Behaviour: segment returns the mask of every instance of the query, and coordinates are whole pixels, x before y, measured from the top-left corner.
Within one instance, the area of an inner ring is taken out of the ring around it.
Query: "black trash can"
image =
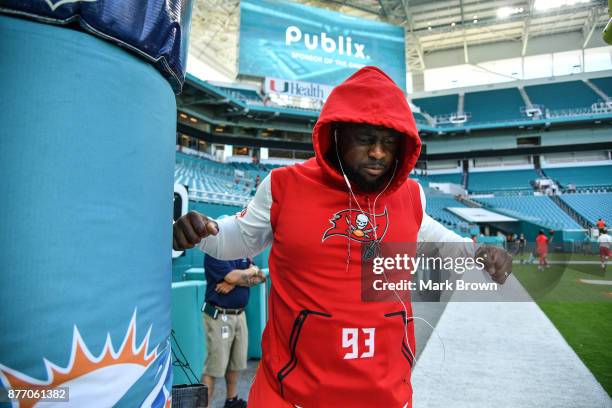
[[[182,384],[172,386],[172,408],[204,408],[208,406],[208,390],[206,385],[200,384]]]

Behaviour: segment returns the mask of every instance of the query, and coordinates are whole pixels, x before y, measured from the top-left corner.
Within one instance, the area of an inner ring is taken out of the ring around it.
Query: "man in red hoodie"
[[[234,217],[217,222],[195,212],[185,215],[174,224],[174,249],[192,248],[197,244],[204,252],[221,259],[251,257],[271,245],[269,267],[272,284],[269,300],[269,318],[262,340],[262,360],[249,394],[249,407],[259,408],[294,407],[410,407],[412,395],[410,376],[415,354],[414,329],[410,302],[363,302],[361,296],[362,247],[377,248],[388,242],[458,242],[463,255],[473,257],[476,248],[471,241],[448,230],[425,213],[425,197],[419,185],[408,177],[419,156],[421,145],[414,119],[403,93],[385,73],[374,67],[364,67],[334,89],[324,106],[313,132],[313,145],[316,157],[303,163],[273,170],[262,182],[246,210]],[[485,267],[495,281],[503,283],[511,270],[511,257],[502,249],[482,247],[477,251],[487,255]]]

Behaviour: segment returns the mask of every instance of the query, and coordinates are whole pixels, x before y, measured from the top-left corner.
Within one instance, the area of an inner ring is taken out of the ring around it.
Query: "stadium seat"
[[[545,174],[556,181],[563,187],[565,187],[569,184],[573,184],[577,187],[591,187],[612,186],[612,179],[609,174],[612,174],[612,165],[603,165],[599,166],[570,167],[556,168],[547,168],[543,169]]]
[[[267,173],[259,170],[257,166],[250,163],[233,163],[229,164],[216,162],[208,159],[192,156],[177,152],[175,167],[175,182],[188,187],[190,198],[214,203],[243,206],[250,197],[256,176],[259,175],[263,179]],[[245,171],[245,175],[237,184],[235,179],[235,170]]]
[[[428,122],[424,115],[418,112],[413,112],[413,116],[414,116],[416,122],[422,124],[428,124]]]
[[[239,100],[245,103],[250,104],[263,105],[263,100],[259,93],[254,90],[248,89],[243,89],[226,87],[222,87],[218,86],[217,88],[221,90],[224,93],[231,97]]]
[[[603,77],[601,78],[596,78],[590,79],[590,82],[594,84],[597,87],[609,97],[612,97],[612,77]]]
[[[590,223],[595,224],[600,217],[609,224],[612,222],[612,193],[580,193],[578,194],[566,194],[559,196],[563,201],[580,215],[587,219]]]
[[[602,100],[597,94],[582,81],[568,81],[548,84],[525,86],[525,90],[534,104],[543,105],[546,109],[555,110],[562,110],[582,108],[588,108],[594,103]]]
[[[427,213],[433,218],[446,225],[454,229],[456,229],[459,225],[466,224],[466,222],[453,213],[446,209],[449,207],[467,207],[465,205],[454,198],[454,197],[446,195],[438,195],[426,194],[426,201],[427,199],[426,209]]]
[[[526,169],[524,170],[490,171],[486,172],[470,172],[468,179],[468,190],[472,192],[484,192],[507,191],[534,191],[530,183],[538,177],[533,169]]]
[[[446,115],[456,113],[458,105],[458,95],[456,94],[450,95],[438,96],[414,99],[411,101],[423,111],[433,116],[442,115]]]
[[[523,220],[532,222],[547,228],[558,230],[563,229],[581,229],[582,227],[572,218],[553,202],[551,198],[547,196],[521,195],[520,196],[515,195],[511,196],[504,196],[485,198],[475,198],[475,200],[482,203],[486,206],[504,213],[510,216]]]
[[[462,173],[450,173],[448,174],[442,174],[418,175],[413,175],[412,178],[417,179],[422,186],[425,187],[429,186],[429,183],[452,183],[462,185]]]
[[[517,88],[504,89],[466,93],[464,101],[464,110],[471,114],[470,121],[484,123],[484,122],[507,121],[527,118],[521,113],[521,109],[525,104]]]

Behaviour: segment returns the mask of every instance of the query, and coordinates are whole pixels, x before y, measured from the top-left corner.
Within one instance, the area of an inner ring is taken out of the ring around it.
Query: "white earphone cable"
[[[415,351],[411,349],[408,336],[408,323],[409,319],[415,319],[420,320],[426,323],[436,335],[442,345],[443,353],[443,360],[440,369],[440,375],[446,356],[446,351],[444,342],[433,326],[424,318],[413,315],[409,317],[407,307],[395,289],[393,289],[394,294],[402,306],[404,313],[404,340],[413,360],[413,364],[416,363],[416,356]],[[334,131],[334,140],[336,149],[336,155],[341,172],[349,192],[349,205],[351,202],[351,196],[356,203],[361,213],[365,216],[365,213],[361,207],[353,191],[349,180],[345,173],[339,153],[337,135],[337,127]],[[376,203],[379,197],[386,191],[394,177],[397,169],[398,161],[396,159],[392,175],[384,188],[375,198],[373,204],[373,208],[367,208],[373,215],[374,219],[374,223],[366,216],[373,230],[375,240],[378,240],[376,225],[375,226],[376,213]],[[348,239],[349,261],[350,263],[350,236]],[[384,270],[383,275],[387,283],[390,283]],[[348,272],[348,261],[346,269]]]

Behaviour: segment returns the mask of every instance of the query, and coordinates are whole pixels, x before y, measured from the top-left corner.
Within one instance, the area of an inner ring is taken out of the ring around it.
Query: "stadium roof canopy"
[[[428,68],[498,59],[534,55],[539,53],[567,51],[605,44],[599,39],[601,30],[608,20],[608,9],[606,0],[437,0],[300,0],[304,4],[326,8],[354,16],[383,21],[402,26],[406,29],[406,56],[408,69],[415,74]],[[239,0],[197,0],[194,5],[193,19],[190,40],[190,54],[231,78],[236,77],[239,21]],[[471,55],[471,49],[481,47],[479,55]],[[532,41],[540,44],[532,47]]]
[[[504,215],[482,208],[451,207],[446,208],[446,209],[465,220],[472,223],[479,223],[502,222],[517,222],[518,220],[514,218]]]

